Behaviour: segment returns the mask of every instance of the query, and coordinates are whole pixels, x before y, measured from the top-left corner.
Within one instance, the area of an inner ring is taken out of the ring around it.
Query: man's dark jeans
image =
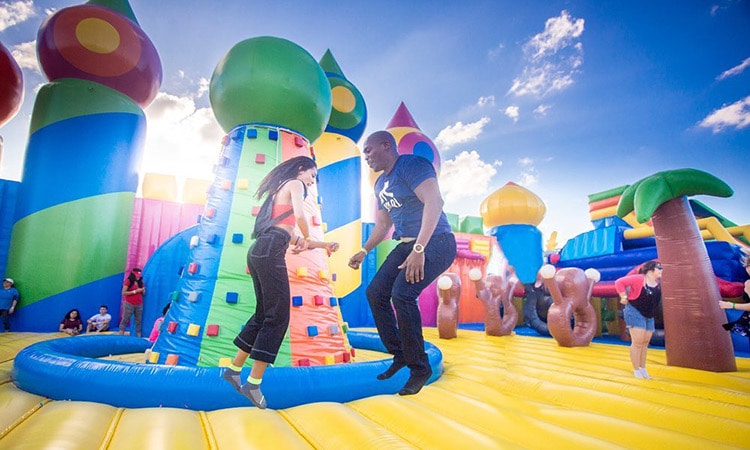
[[[456,242],[453,233],[444,233],[432,237],[424,250],[425,258],[424,277],[422,281],[413,284],[406,281],[405,270],[398,268],[412,251],[415,241],[399,244],[387,257],[367,288],[366,293],[380,337],[388,352],[394,355],[394,362],[404,363],[411,369],[413,374],[425,373],[429,368],[429,362],[424,347],[421,318],[416,297],[441,274],[450,267],[456,257]]]

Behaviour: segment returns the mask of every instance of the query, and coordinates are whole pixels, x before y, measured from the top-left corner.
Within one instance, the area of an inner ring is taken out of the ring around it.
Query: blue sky
[[[443,165],[440,181],[448,211],[463,215],[478,215],[481,201],[509,180],[526,186],[544,200],[548,212],[540,227],[546,237],[557,229],[559,243],[589,229],[587,195],[633,182],[655,172],[686,167],[704,170],[726,181],[736,192],[732,198],[695,197],[739,224],[750,224],[750,2],[744,1],[476,1],[253,1],[129,0],[140,23],[160,53],[164,74],[160,95],[146,111],[150,122],[142,170],[208,179],[222,132],[216,124],[208,103],[207,84],[219,59],[236,43],[254,36],[271,35],[293,40],[318,59],[330,48],[346,76],[361,90],[369,110],[367,133],[384,128],[403,100],[422,129],[440,147]],[[34,41],[41,21],[51,12],[81,2],[67,1],[5,1],[0,1],[0,40],[23,66],[26,94],[20,114],[0,130],[5,141],[0,178],[20,180],[34,91],[45,81],[36,64]]]

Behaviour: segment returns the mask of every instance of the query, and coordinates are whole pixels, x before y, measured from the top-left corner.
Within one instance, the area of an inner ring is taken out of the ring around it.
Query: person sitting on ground
[[[72,309],[66,314],[64,318],[60,323],[59,327],[59,331],[67,334],[72,336],[77,335],[81,333],[83,328],[83,324],[78,309]]]
[[[109,330],[110,320],[111,322],[111,316],[108,312],[108,307],[105,305],[101,305],[99,309],[99,313],[95,315],[88,319],[87,332],[104,332]]]

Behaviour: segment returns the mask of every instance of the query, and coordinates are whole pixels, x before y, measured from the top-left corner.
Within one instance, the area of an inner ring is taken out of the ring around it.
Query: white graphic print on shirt
[[[389,212],[393,208],[399,208],[403,205],[395,198],[393,193],[387,191],[390,181],[386,180],[381,191],[379,192],[378,196],[382,206]]]

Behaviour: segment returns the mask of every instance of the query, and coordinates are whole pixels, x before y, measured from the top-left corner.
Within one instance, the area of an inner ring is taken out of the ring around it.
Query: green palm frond
[[[708,195],[720,197],[729,197],[734,194],[730,186],[718,178],[706,172],[687,168],[668,171],[659,172],[636,182],[624,191],[617,207],[617,216],[623,217],[635,210],[636,219],[640,223],[648,221],[653,215],[657,208],[667,201],[684,196],[699,195]]]

